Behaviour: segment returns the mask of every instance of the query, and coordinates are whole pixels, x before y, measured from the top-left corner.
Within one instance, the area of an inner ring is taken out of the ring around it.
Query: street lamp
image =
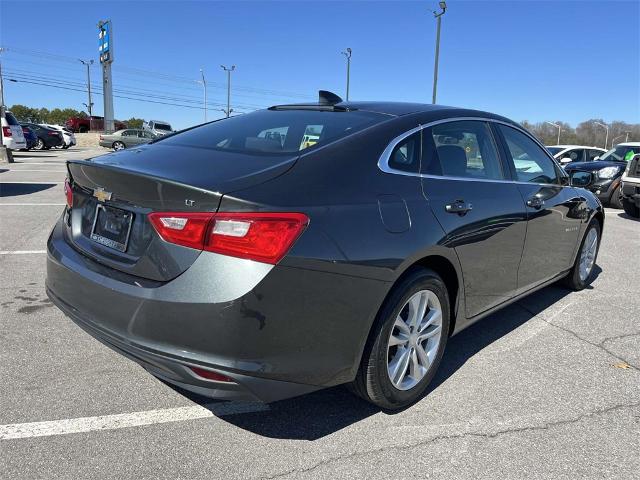
[[[346,48],[346,51],[340,52],[346,57],[347,61],[347,73],[346,94],[346,99],[348,102],[349,98],[349,94],[350,76],[350,67],[352,52],[351,48]]]
[[[200,69],[201,76],[202,80],[196,80],[196,82],[203,85],[204,91],[204,118],[205,124],[207,121],[207,86],[204,74],[203,69]]]
[[[613,148],[615,143],[615,140],[624,136],[626,132],[625,132],[613,138],[611,142],[611,148]]]
[[[595,121],[594,120],[594,124],[602,127],[606,129],[605,145],[604,146],[605,150],[607,149],[608,137],[609,130],[609,126],[605,124]]]
[[[560,145],[561,125],[553,123],[553,122],[546,121],[544,122],[558,129],[557,144],[558,145]]]
[[[437,28],[436,39],[435,54],[434,77],[433,84],[432,103],[436,104],[437,84],[438,73],[439,55],[440,36],[441,28],[441,18],[446,11],[447,6],[445,1],[440,1],[439,4],[441,11],[440,13],[433,11],[434,16],[437,20]]]
[[[630,131],[627,131],[623,132],[627,135],[626,136],[625,142],[628,142]]]
[[[227,118],[229,117],[232,110],[230,107],[230,101],[231,81],[231,72],[235,70],[235,65],[232,65],[231,68],[227,68],[226,66],[222,65],[221,66],[222,69],[227,72],[227,108],[225,113]]]

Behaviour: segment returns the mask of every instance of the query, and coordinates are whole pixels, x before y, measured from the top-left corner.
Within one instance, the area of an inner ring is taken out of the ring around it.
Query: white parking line
[[[65,182],[53,181],[0,181],[0,184],[62,184]]]
[[[66,169],[53,170],[43,169],[37,170],[39,169],[12,169],[14,168],[6,170],[6,171],[17,172],[39,172],[60,173],[66,173]]]
[[[270,410],[267,405],[255,403],[222,403],[211,405],[207,408],[197,405],[120,414],[49,421],[16,424],[0,425],[0,440],[5,440],[70,434],[126,428],[156,424],[185,421],[208,418],[212,417],[256,412]]]
[[[34,254],[42,254],[46,253],[46,250],[30,250],[26,251],[0,251],[0,255],[15,255]]]
[[[63,206],[67,204],[63,203],[0,203],[0,207],[3,206]]]

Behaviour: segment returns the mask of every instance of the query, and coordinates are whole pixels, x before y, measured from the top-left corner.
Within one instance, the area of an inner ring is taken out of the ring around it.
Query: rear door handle
[[[544,205],[544,200],[541,198],[537,196],[533,196],[528,199],[526,203],[528,207],[530,207],[536,209],[541,209]]]
[[[449,213],[454,213],[462,216],[464,215],[473,209],[472,203],[468,203],[463,200],[457,200],[452,203],[445,205],[445,210]]]

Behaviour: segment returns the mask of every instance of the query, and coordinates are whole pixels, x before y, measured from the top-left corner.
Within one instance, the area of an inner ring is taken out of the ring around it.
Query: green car
[[[103,147],[111,148],[114,150],[120,150],[134,146],[147,143],[159,137],[158,136],[150,132],[139,129],[123,129],[110,134],[101,134],[99,138],[99,145]]]

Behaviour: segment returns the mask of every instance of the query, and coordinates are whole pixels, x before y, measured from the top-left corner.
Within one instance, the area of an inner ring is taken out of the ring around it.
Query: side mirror
[[[564,165],[572,162],[572,159],[569,157],[565,157],[560,160],[560,162],[563,166]]]
[[[569,182],[571,186],[584,188],[592,184],[594,180],[592,172],[578,171],[574,171],[570,173],[570,182]]]
[[[600,156],[597,156],[593,158],[593,161],[598,161],[600,158]]]

